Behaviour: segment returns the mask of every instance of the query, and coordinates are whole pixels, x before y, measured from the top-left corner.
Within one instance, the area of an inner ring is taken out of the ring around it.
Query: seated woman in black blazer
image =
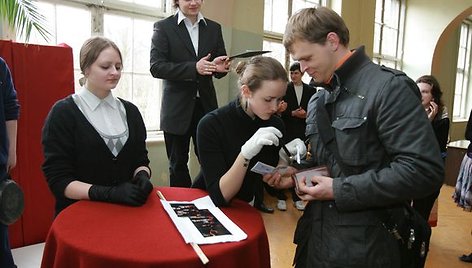
[[[287,79],[286,71],[278,61],[269,57],[258,56],[250,59],[247,63],[241,61],[235,69],[239,77],[240,96],[225,106],[213,111],[205,116],[199,123],[197,130],[197,140],[201,170],[194,183],[194,187],[207,189],[212,200],[218,206],[227,206],[234,197],[250,202],[253,200],[257,184],[261,182],[262,176],[249,170],[259,161],[272,166],[287,165],[287,154],[282,150],[284,127],[282,120],[276,114],[279,103],[285,94]],[[298,139],[285,145],[291,154],[296,154],[298,145],[303,155],[307,150],[302,141]]]

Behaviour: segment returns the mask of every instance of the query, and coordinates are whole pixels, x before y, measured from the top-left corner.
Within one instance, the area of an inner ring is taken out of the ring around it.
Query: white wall
[[[403,61],[404,64],[403,69],[411,78],[415,79],[422,75],[431,73],[433,57],[436,46],[441,35],[451,21],[462,12],[472,6],[472,0],[408,0],[407,4],[405,29],[406,27]]]

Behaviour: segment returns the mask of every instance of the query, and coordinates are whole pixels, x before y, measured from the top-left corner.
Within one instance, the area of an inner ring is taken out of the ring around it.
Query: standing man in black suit
[[[287,141],[290,141],[296,138],[306,141],[305,131],[306,127],[306,114],[308,103],[311,97],[316,93],[316,89],[310,86],[302,81],[303,72],[301,71],[299,62],[295,62],[290,67],[290,80],[292,81],[287,84],[286,94],[280,106],[279,111],[286,128],[286,137],[283,138]],[[304,210],[304,203],[296,194],[293,187],[291,190],[292,198],[295,207],[299,210]],[[278,194],[277,196],[278,200],[277,207],[280,210],[286,210],[286,202],[283,194]]]
[[[290,67],[290,76],[291,82],[288,83],[287,87],[286,94],[283,100],[286,104],[286,108],[282,113],[282,118],[285,124],[287,133],[285,139],[289,141],[298,138],[305,140],[306,116],[307,106],[312,95],[316,93],[316,89],[315,89],[302,81],[303,72],[301,72],[299,63],[295,62]]]
[[[150,57],[151,73],[154,77],[163,79],[163,92],[160,119],[160,127],[164,132],[167,154],[169,161],[170,186],[183,187],[190,187],[192,183],[187,165],[189,154],[190,137],[192,138],[196,155],[198,156],[196,142],[196,126],[203,115],[217,108],[217,99],[212,77],[220,78],[226,75],[229,69],[229,61],[227,57],[220,24],[203,17],[200,11],[204,0],[174,0],[174,8],[178,8],[176,14],[154,24],[154,30],[151,47]]]

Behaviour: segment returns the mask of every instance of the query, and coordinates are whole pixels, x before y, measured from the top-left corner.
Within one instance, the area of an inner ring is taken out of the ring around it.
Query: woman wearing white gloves
[[[257,184],[261,182],[261,175],[249,170],[259,161],[272,166],[277,166],[279,162],[279,150],[281,155],[280,165],[288,165],[289,157],[281,147],[283,142],[284,125],[282,121],[276,114],[279,102],[285,94],[287,79],[286,71],[278,61],[269,57],[258,56],[251,59],[247,62],[240,62],[236,68],[239,78],[240,96],[229,104],[207,114],[200,122],[197,129],[197,141],[201,170],[194,183],[194,187],[207,189],[212,200],[218,206],[227,206],[234,197],[249,202],[253,200]],[[300,141],[303,146],[296,142],[288,143],[287,149],[290,154],[297,154],[297,143],[302,157],[306,151],[304,144]]]

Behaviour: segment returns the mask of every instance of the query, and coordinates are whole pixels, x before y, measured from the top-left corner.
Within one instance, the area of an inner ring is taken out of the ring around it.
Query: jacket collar
[[[361,46],[356,49],[351,51],[354,53],[337,69],[335,71],[332,78],[329,83],[321,86],[328,90],[330,94],[326,98],[326,103],[334,102],[337,98],[341,92],[341,90],[345,81],[359,70],[366,64],[367,64],[371,61],[365,53],[365,46]]]
[[[179,8],[176,14],[177,20],[177,24],[180,24],[182,21],[187,20],[186,24],[187,23],[190,23],[191,25],[190,19],[187,18]],[[201,23],[199,22],[203,21],[204,25],[207,25],[207,23],[201,12],[199,12],[197,16],[196,24],[197,23]]]

